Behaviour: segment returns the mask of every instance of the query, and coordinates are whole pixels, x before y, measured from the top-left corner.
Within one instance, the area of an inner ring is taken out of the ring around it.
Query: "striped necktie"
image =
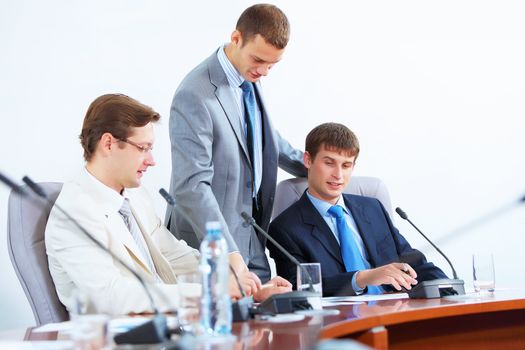
[[[132,214],[128,198],[125,198],[122,206],[119,211],[119,213],[122,217],[132,236],[141,254],[141,258],[145,261],[148,268],[152,274],[156,282],[162,282],[161,278],[157,274],[154,263],[150,254],[143,236]]]

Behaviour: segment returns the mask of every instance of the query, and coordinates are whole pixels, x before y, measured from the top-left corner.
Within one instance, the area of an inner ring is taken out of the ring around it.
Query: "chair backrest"
[[[8,249],[13,266],[33,311],[37,326],[53,322],[61,322],[69,319],[68,313],[64,305],[59,301],[52,278],[49,271],[44,239],[45,230],[51,207],[34,195],[21,196],[11,191],[8,203]],[[62,187],[62,183],[39,183],[54,204]],[[31,191],[26,187],[27,192]]]
[[[363,176],[352,176],[349,185],[345,188],[344,193],[353,194],[376,198],[381,202],[389,214],[392,219],[392,207],[389,193],[387,188],[383,181],[378,178]],[[296,201],[302,196],[308,185],[306,178],[293,178],[280,182],[277,186],[274,202],[273,217],[274,218]]]

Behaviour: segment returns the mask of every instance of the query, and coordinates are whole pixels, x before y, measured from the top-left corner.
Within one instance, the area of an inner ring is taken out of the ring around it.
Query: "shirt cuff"
[[[357,272],[353,274],[351,282],[352,286],[352,288],[357,296],[363,294],[364,290],[363,288],[360,288],[356,281],[357,276],[360,271],[357,271]]]

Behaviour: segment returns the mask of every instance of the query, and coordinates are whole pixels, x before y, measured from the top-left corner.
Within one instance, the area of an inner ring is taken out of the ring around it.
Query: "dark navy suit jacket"
[[[320,262],[321,266],[323,289],[323,296],[342,295],[351,295],[355,294],[350,282],[355,271],[346,272],[340,251],[339,244],[324,219],[304,193],[300,199],[277,217],[270,225],[269,234],[301,263]],[[343,194],[345,203],[354,218],[365,247],[372,268],[379,267],[394,262],[405,261],[410,263],[417,273],[417,282],[442,278],[447,278],[443,271],[430,262],[421,254],[416,252],[393,225],[389,216],[382,205],[377,199],[362,196]],[[291,282],[296,287],[296,266],[268,241],[268,246],[271,256],[275,261],[278,274]],[[411,261],[407,261],[400,257],[412,255]],[[385,290],[394,290],[391,286],[384,285]]]

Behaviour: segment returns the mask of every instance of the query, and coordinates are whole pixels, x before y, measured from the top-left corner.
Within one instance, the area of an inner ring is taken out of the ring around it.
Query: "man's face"
[[[142,177],[147,168],[156,165],[151,151],[154,141],[153,125],[149,123],[143,127],[132,127],[130,135],[127,139],[128,143],[116,140],[117,146],[112,148],[111,161],[113,174],[111,175],[115,187],[121,190],[124,188],[132,188],[140,186]],[[133,144],[140,145],[141,149]]]
[[[234,66],[245,79],[251,82],[257,82],[262,76],[266,76],[273,65],[279,62],[284,52],[284,49],[279,49],[267,43],[263,37],[258,34],[253,38],[245,43],[240,32],[236,31],[232,35],[231,47],[232,49],[230,58]]]
[[[350,156],[343,152],[327,150],[323,145],[313,160],[307,151],[304,155],[304,161],[305,165],[308,170],[308,190],[310,194],[319,199],[335,204],[339,198],[341,194],[348,184],[355,164],[355,156]]]

